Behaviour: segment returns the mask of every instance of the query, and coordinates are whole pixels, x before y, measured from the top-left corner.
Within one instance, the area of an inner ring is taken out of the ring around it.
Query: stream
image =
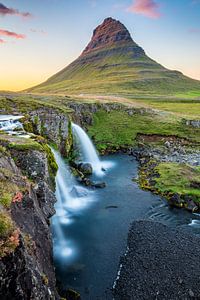
[[[200,234],[200,214],[188,212],[182,209],[170,208],[164,199],[142,190],[138,186],[133,180],[138,174],[138,164],[134,157],[123,154],[107,155],[100,159],[94,146],[85,131],[76,124],[72,124],[73,132],[80,154],[81,162],[90,163],[93,169],[92,181],[105,182],[106,188],[97,188],[85,187],[76,180],[67,164],[58,151],[52,149],[58,166],[58,170],[56,178],[56,194],[57,201],[55,205],[56,213],[52,218],[51,225],[53,240],[54,260],[57,278],[64,289],[71,289],[81,292],[81,300],[113,300],[111,289],[114,284],[118,274],[120,258],[126,251],[127,234],[131,223],[135,220],[148,219],[160,222],[170,227],[192,232],[198,235]],[[25,132],[20,120],[23,116],[0,115],[0,130],[5,130],[8,134],[29,137]]]
[[[54,247],[54,259],[56,268],[57,278],[62,284],[64,288],[71,288],[81,293],[81,299],[85,300],[106,299],[112,299],[111,289],[117,276],[119,265],[120,256],[126,251],[126,246],[127,236],[130,224],[135,220],[142,219],[149,219],[163,223],[171,227],[180,227],[184,230],[192,230],[195,234],[200,234],[200,215],[169,207],[165,201],[159,197],[140,189],[137,184],[132,179],[138,176],[138,165],[135,159],[131,156],[119,154],[105,156],[99,162],[95,162],[95,172],[91,179],[106,182],[106,187],[103,189],[98,189],[86,188],[77,182],[71,173],[69,168],[58,152],[52,149],[59,167],[58,173],[56,179],[56,194],[57,200],[56,207],[56,214],[52,219],[52,227]],[[107,170],[100,173],[101,167],[96,168],[98,163]],[[86,150],[91,148],[86,145]],[[84,161],[84,149],[82,152]],[[90,157],[87,157],[87,161],[90,161]]]

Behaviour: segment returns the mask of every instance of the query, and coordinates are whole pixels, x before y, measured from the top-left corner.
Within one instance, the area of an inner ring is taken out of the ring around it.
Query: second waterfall
[[[111,167],[111,163],[101,161],[97,153],[96,149],[91,140],[87,134],[81,127],[76,124],[72,123],[72,128],[75,139],[78,145],[79,150],[81,155],[81,158],[82,162],[86,163],[90,163],[93,169],[93,173],[98,176],[103,176],[104,174],[105,169]]]

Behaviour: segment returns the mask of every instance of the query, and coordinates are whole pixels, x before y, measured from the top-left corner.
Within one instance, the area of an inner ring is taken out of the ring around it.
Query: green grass
[[[147,95],[171,95],[182,94],[186,92],[196,93],[200,93],[200,82],[196,81],[185,76],[179,72],[168,70],[148,57],[143,52],[139,55],[134,55],[138,48],[135,43],[130,42],[113,47],[106,47],[105,49],[97,50],[82,57],[80,57],[71,64],[58,73],[53,76],[43,83],[38,86],[29,89],[28,92],[44,93],[77,94],[75,95],[84,93],[88,94],[119,95],[128,95],[130,96],[134,94]]]
[[[14,222],[12,220],[10,215],[7,211],[3,210],[1,210],[0,213],[0,259],[5,256],[13,252],[19,244],[19,235],[18,231],[15,226]]]
[[[12,233],[14,228],[13,223],[8,213],[6,212],[0,211],[0,239],[2,239],[6,238]]]
[[[104,150],[109,149],[117,149],[132,146],[136,143],[136,139],[138,134],[149,134],[168,135],[172,135],[188,139],[194,142],[200,142],[200,129],[196,129],[186,126],[182,123],[180,119],[176,118],[166,115],[159,114],[155,115],[149,113],[143,114],[137,113],[132,116],[123,111],[112,111],[108,113],[102,110],[94,114],[94,121],[92,126],[88,126],[88,130],[89,134],[94,140],[97,147],[100,152],[104,152]]]
[[[20,94],[13,94],[9,97],[6,97],[2,95],[0,95],[0,111],[12,114],[14,111],[14,113],[18,112],[26,115],[31,112],[42,108],[56,109],[60,112],[69,114],[73,111],[68,107],[67,106],[67,99],[69,100],[70,98],[59,97],[53,96],[42,96],[42,97],[34,95]]]
[[[200,118],[200,101],[198,102],[191,102],[185,103],[179,102],[173,101],[175,102],[171,102],[165,101],[167,102],[161,101],[162,102],[154,101],[150,101],[148,104],[153,108],[159,109],[159,110],[163,111],[172,112],[181,116],[184,117],[191,119],[196,119]]]
[[[159,178],[155,178],[156,184],[155,183],[155,188],[161,192],[161,194],[165,194],[167,192],[177,193],[180,195],[188,195],[190,196],[197,201],[200,201],[200,189],[191,187],[190,184],[194,182],[200,184],[200,168],[198,167],[193,167],[181,164],[175,163],[160,163],[156,168],[156,170],[160,176]]]

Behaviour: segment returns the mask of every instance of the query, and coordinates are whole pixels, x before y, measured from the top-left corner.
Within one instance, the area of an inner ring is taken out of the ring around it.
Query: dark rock
[[[181,199],[179,194],[177,193],[174,194],[170,197],[168,199],[170,205],[173,206],[182,207],[183,205],[183,200]]]
[[[114,294],[114,300],[120,300],[124,299],[129,300],[154,299],[163,300],[190,299],[191,296],[195,299],[200,299],[200,288],[199,284],[200,262],[198,258],[200,255],[200,238],[192,233],[187,233],[182,230],[174,230],[160,223],[149,221],[135,221],[129,231],[128,242],[128,246],[126,254],[121,260],[121,266],[119,278],[115,283]]]
[[[78,169],[85,175],[91,175],[93,171],[92,166],[90,163],[82,163],[78,164]]]
[[[200,182],[191,182],[190,185],[190,187],[198,189],[200,189]]]
[[[114,209],[118,208],[118,206],[112,205],[108,206],[106,206],[105,209]]]
[[[69,300],[81,300],[80,294],[77,292],[71,289],[68,289],[66,293],[66,298]]]
[[[131,38],[130,34],[124,25],[118,21],[115,20],[111,18],[106,18],[103,23],[94,30],[92,39],[88,45],[85,49],[82,54],[82,56],[91,52],[95,50],[96,49],[103,48],[108,45],[111,45],[119,43],[124,41],[129,42],[133,42],[132,38]]]
[[[13,150],[8,154],[4,154],[0,159],[0,166],[7,170],[15,184],[20,189],[21,187],[23,196],[20,202],[11,202],[10,213],[11,217],[16,227],[19,231],[20,241],[19,245],[8,255],[4,256],[0,261],[0,299],[5,300],[16,299],[18,300],[59,299],[56,288],[56,283],[53,259],[51,233],[49,226],[49,218],[55,213],[54,206],[56,199],[54,194],[49,185],[48,163],[44,151],[21,151]],[[25,173],[30,176],[33,170],[38,173],[38,177],[32,176],[32,182],[28,181],[26,177],[21,174]],[[13,154],[15,161],[11,158]],[[31,171],[31,165],[34,167]],[[0,206],[0,211],[3,209]]]

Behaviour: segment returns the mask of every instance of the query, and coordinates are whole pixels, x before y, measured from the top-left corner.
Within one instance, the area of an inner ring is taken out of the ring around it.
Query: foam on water
[[[98,177],[104,176],[105,174],[105,170],[112,167],[114,163],[107,161],[105,162],[100,160],[94,145],[93,144],[91,140],[87,134],[81,127],[76,124],[73,123],[72,126],[73,132],[77,142],[80,152],[82,160],[85,163],[89,163],[92,165],[93,171]]]

